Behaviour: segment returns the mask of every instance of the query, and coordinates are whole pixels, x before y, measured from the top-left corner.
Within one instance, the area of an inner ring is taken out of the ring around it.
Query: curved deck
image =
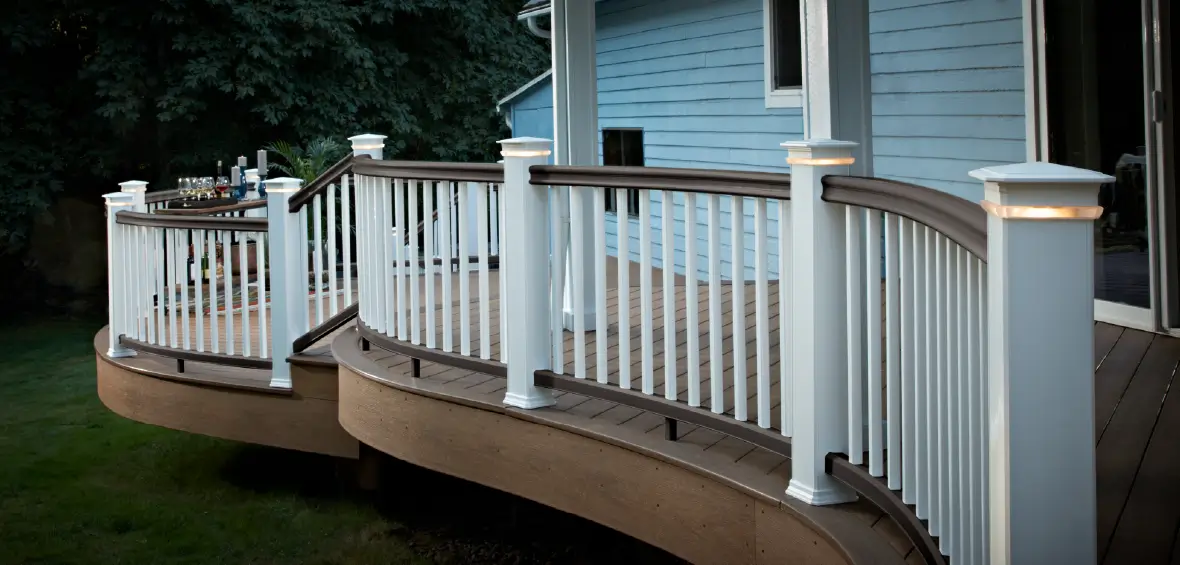
[[[680,423],[678,441],[665,441],[663,416],[571,393],[559,393],[556,407],[524,411],[503,406],[503,378],[427,362],[421,364],[420,378],[413,378],[411,358],[375,348],[363,352],[354,329],[333,340],[333,355],[339,363],[340,423],[359,440],[399,459],[528,498],[616,529],[695,563],[901,563],[913,548],[893,522],[874,507],[863,502],[832,507],[812,507],[785,496],[790,470],[786,458],[722,434]]]
[[[257,444],[350,458],[358,458],[359,442],[340,427],[337,416],[336,364],[321,361],[325,350],[311,351],[292,368],[293,390],[277,390],[269,387],[269,371],[221,366],[197,362],[187,362],[183,373],[177,372],[174,359],[142,352],[133,357],[112,359],[107,356],[108,330],[104,327],[95,337],[98,394],[104,405],[117,414],[132,420],[177,430]]]

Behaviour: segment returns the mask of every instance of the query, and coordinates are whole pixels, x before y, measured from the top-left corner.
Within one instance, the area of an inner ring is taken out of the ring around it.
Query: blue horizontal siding
[[[608,0],[598,5],[598,32],[599,120],[602,128],[643,128],[647,167],[687,167],[788,173],[782,141],[802,138],[802,119],[800,109],[766,109],[765,101],[762,0]],[[676,272],[684,273],[685,195],[675,194],[672,242]],[[661,267],[664,238],[662,193],[653,191],[651,213],[654,262]],[[721,196],[721,265],[727,279],[731,264],[731,199]],[[698,276],[707,276],[706,198],[697,197]],[[753,276],[753,200],[745,204],[746,276]],[[617,255],[617,219],[612,213],[607,219],[609,253]],[[637,260],[640,234],[638,220],[631,218],[631,256]],[[777,205],[771,206],[769,234],[777,234]],[[772,263],[777,264],[777,237],[770,237]]]
[[[762,0],[606,0],[597,4],[597,33],[599,124],[602,128],[641,128],[644,132],[647,167],[686,167],[788,172],[780,142],[802,137],[802,121],[799,109],[766,109],[764,94]],[[937,188],[971,200],[979,200],[983,188],[966,173],[981,166],[1024,161],[1025,149],[1021,6],[1018,0],[869,0],[871,84],[873,103],[874,165],[876,175]],[[670,241],[664,242],[662,192],[651,192],[652,258],[661,268],[663,244],[673,245],[676,271],[684,272],[685,212],[683,194],[676,194]],[[552,137],[552,90],[546,83],[513,104],[514,134]],[[706,197],[700,196],[697,208],[698,277],[707,275]],[[721,267],[728,274],[731,263],[731,199],[722,196]],[[769,203],[768,247],[772,276],[777,276],[777,203]],[[753,276],[753,201],[746,200],[745,276]],[[617,219],[612,213],[606,221],[610,253],[617,254]],[[639,221],[631,218],[631,258],[638,260]]]
[[[973,200],[982,198],[982,186],[967,175],[969,171],[983,166],[1025,161],[1025,138],[1021,4],[1018,0],[870,0],[870,48],[873,115],[874,175],[921,184]]]

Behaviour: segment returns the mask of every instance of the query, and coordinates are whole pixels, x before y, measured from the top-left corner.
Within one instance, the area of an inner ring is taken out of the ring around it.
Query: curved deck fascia
[[[174,360],[142,352],[134,357],[114,358],[107,357],[108,329],[104,328],[95,335],[98,395],[105,406],[113,412],[131,420],[186,432],[256,444],[354,459],[359,456],[359,442],[342,429],[337,418],[336,366],[292,365],[292,390],[277,390],[265,385],[266,372],[239,368],[225,368],[199,363],[187,363],[183,374],[176,372]]]
[[[692,563],[740,564],[745,563],[902,563],[901,555],[857,513],[846,507],[813,507],[791,499],[779,498],[722,475],[686,457],[676,457],[675,442],[667,449],[615,436],[609,429],[580,425],[568,415],[544,409],[525,411],[447,389],[447,385],[384,370],[362,352],[355,329],[338,335],[331,347],[339,366],[339,420],[344,429],[365,444],[410,463],[495,488],[583,517],[659,547]]]

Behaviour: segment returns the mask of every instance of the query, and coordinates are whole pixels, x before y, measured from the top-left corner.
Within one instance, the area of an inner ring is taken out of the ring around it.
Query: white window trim
[[[765,104],[766,108],[803,108],[804,100],[803,87],[784,89],[773,89],[773,57],[772,50],[773,46],[772,25],[770,16],[771,10],[771,0],[763,0],[764,62],[764,74]],[[800,14],[799,19],[801,30],[801,52],[806,54],[807,30],[805,24],[805,0],[800,2]],[[806,72],[804,72],[804,81],[806,81]]]

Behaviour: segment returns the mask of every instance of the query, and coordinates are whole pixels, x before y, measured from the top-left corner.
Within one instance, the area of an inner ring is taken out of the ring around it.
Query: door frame
[[[1157,83],[1156,76],[1170,83],[1170,54],[1160,27],[1168,22],[1161,22],[1161,0],[1140,0],[1143,8],[1141,26],[1144,47],[1143,52],[1146,144],[1149,157],[1147,212],[1151,306],[1146,308],[1094,299],[1094,320],[1147,331],[1180,334],[1180,285],[1176,260],[1168,260],[1168,250],[1177,251],[1176,204],[1173,164],[1165,160],[1165,151],[1159,150],[1172,131],[1171,116],[1152,109],[1166,107],[1154,105],[1157,90],[1170,93],[1163,83]],[[1028,161],[1048,161],[1049,135],[1046,68],[1045,0],[1022,0],[1026,127],[1026,152]]]

